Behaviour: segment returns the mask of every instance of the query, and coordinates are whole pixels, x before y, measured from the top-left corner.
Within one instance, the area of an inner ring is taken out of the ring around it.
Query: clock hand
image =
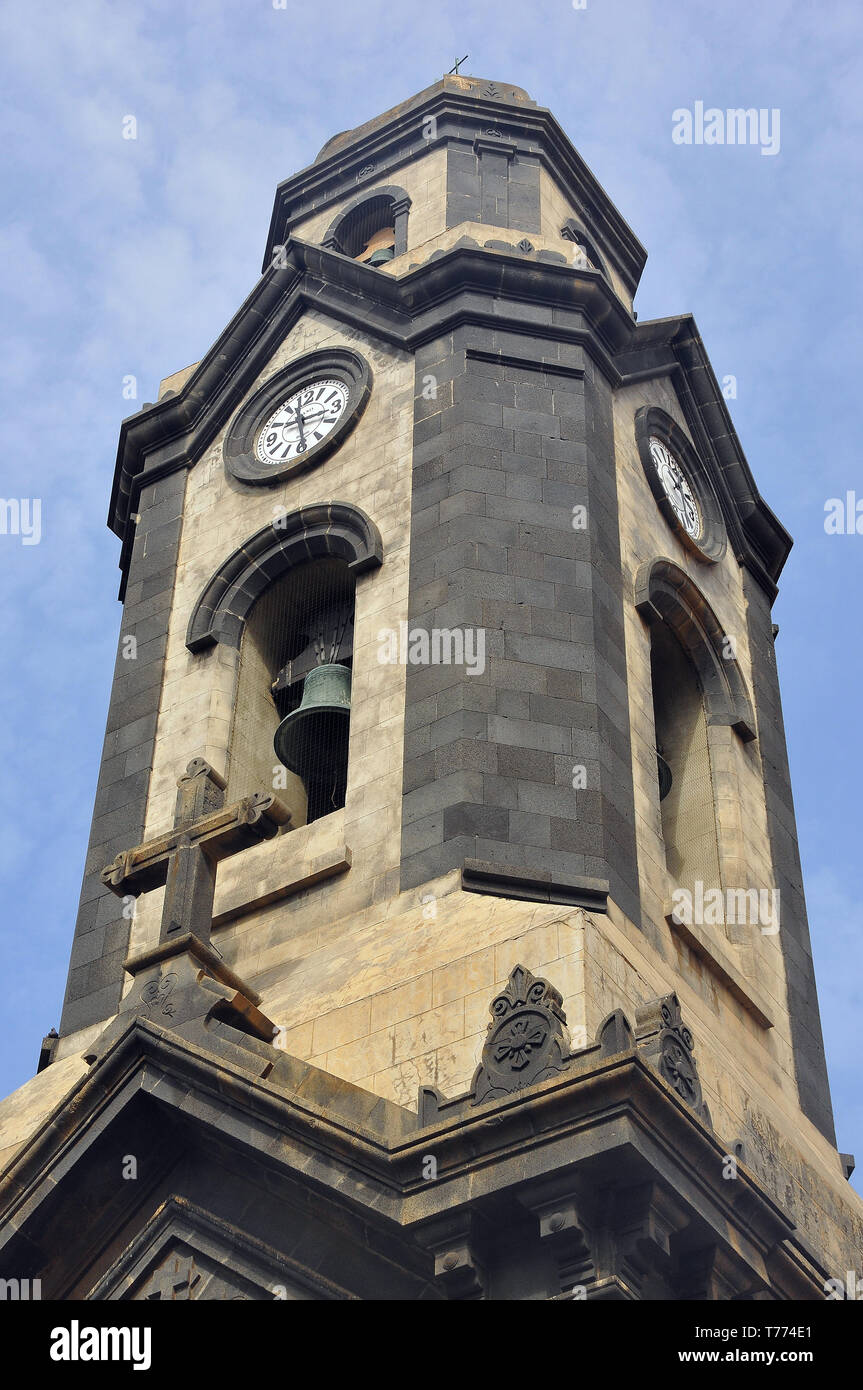
[[[300,438],[299,443],[304,451],[306,447],[306,443],[303,426],[303,420],[301,411],[299,404],[295,408],[295,422],[297,425],[299,430]]]

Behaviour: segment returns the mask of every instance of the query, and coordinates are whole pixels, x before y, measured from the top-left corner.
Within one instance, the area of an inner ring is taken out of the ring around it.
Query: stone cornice
[[[372,332],[399,349],[411,350],[458,322],[471,321],[534,336],[538,327],[519,318],[518,301],[538,302],[549,307],[549,324],[541,329],[548,336],[573,341],[573,327],[552,322],[553,311],[584,314],[584,336],[595,336],[612,372],[611,354],[626,343],[633,321],[599,272],[485,251],[477,245],[455,247],[398,279],[318,246],[296,240],[287,246],[285,269],[269,268],[177,395],[165,399],[122,422],[108,524],[124,540],[121,568],[127,567],[131,536],[128,522],[141,487],[176,469],[193,465],[252,385],[260,370],[306,307],[329,313],[352,326]],[[464,301],[471,292],[484,296],[488,304],[481,310]],[[500,297],[513,300],[511,314],[500,313]]]
[[[533,256],[487,251],[467,237],[399,278],[358,263],[334,251],[297,240],[288,243],[284,268],[269,267],[235,316],[178,393],[122,422],[108,523],[123,540],[120,569],[127,572],[140,488],[168,473],[194,464],[251,388],[257,376],[303,312],[312,308],[407,352],[465,323],[522,336],[527,347],[533,337],[584,347],[615,386],[670,373],[679,392],[694,445],[711,459],[727,524],[738,560],[749,566],[772,600],[791,539],[759,495],[693,319],[687,316],[636,325],[600,271],[581,270]],[[524,303],[547,310],[543,320],[522,315]]]
[[[481,139],[538,159],[557,180],[584,223],[616,265],[631,294],[635,292],[647,257],[645,250],[549,110],[522,99],[506,99],[504,83],[496,96],[485,95],[486,89],[495,85],[464,78],[458,85],[445,79],[378,118],[329,142],[313,164],[278,184],[262,268],[266,271],[274,246],[286,243],[292,224],[346,196],[387,181],[391,171],[443,144]],[[434,118],[435,137],[424,137],[424,123]]]
[[[46,1199],[49,1203],[107,1126],[122,1129],[124,1111],[141,1094],[159,1099],[178,1121],[237,1145],[247,1161],[261,1162],[284,1180],[306,1184],[336,1203],[346,1203],[375,1221],[388,1220],[404,1231],[517,1188],[522,1196],[556,1176],[579,1173],[580,1180],[605,1182],[619,1169],[626,1181],[656,1179],[712,1228],[716,1239],[731,1246],[757,1279],[797,1287],[804,1278],[812,1298],[824,1274],[794,1234],[794,1225],[744,1167],[733,1184],[723,1180],[724,1145],[633,1049],[609,1057],[598,1044],[583,1050],[570,1070],[531,1087],[419,1128],[417,1115],[222,1025],[190,1025],[180,1037],[138,1017],[95,1049],[93,1069],[74,1086],[8,1168],[0,1183],[0,1247],[17,1238]],[[437,1157],[437,1181],[423,1180],[422,1157],[431,1152]]]

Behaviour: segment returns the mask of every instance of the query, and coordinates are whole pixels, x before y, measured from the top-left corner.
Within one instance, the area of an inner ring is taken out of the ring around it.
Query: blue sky
[[[2,1051],[0,1096],[34,1073],[40,1039],[59,1018],[121,612],[116,600],[118,543],[105,525],[119,421],[136,407],[122,396],[124,376],[138,378],[138,403],[154,399],[160,377],[200,358],[257,280],[276,183],[310,162],[326,139],[426,87],[467,52],[466,72],[519,84],[554,113],[651,254],[636,302],[640,320],[693,311],[717,373],[738,378],[731,411],[761,491],[796,539],[775,611],[788,738],[840,1149],[863,1152],[863,1103],[857,1078],[863,968],[863,913],[856,882],[860,853],[860,612],[863,536],[825,534],[824,501],[863,488],[858,425],[863,9],[847,0],[820,7],[778,1],[671,4],[666,0],[554,0],[419,4],[411,0],[274,7],[271,0],[117,4],[99,0],[41,6],[14,0],[0,14],[3,89],[0,284],[3,306],[0,496],[42,498],[42,542],[0,535],[2,690],[0,726]],[[677,145],[672,139],[672,111],[695,104],[780,109],[781,151],[771,158],[755,147]],[[138,139],[121,138],[126,115],[137,118]]]

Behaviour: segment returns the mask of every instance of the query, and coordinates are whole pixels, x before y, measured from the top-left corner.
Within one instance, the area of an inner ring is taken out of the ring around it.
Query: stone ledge
[[[346,844],[340,844],[315,857],[292,861],[290,856],[286,856],[284,861],[269,866],[269,872],[257,877],[252,885],[241,877],[231,884],[225,884],[221,894],[217,888],[216,905],[212,924],[214,929],[224,926],[257,909],[268,906],[305,888],[349,870],[352,862],[351,850]],[[280,846],[289,843],[288,837],[279,837]]]
[[[589,878],[553,879],[550,873],[540,869],[526,872],[503,865],[497,865],[484,861],[465,859],[462,871],[462,888],[466,891],[502,897],[577,907],[603,913],[607,911],[609,886],[607,881]]]
[[[774,1027],[767,1001],[757,988],[744,978],[736,962],[724,951],[714,935],[708,935],[709,929],[693,924],[684,924],[676,920],[670,906],[665,912],[666,920],[670,926],[707,966],[764,1030]]]

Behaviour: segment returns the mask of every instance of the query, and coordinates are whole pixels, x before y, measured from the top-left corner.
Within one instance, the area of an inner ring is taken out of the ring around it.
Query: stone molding
[[[11,1163],[0,1183],[0,1273],[14,1268],[23,1277],[43,1276],[45,1297],[93,1297],[96,1286],[67,1227],[84,1192],[90,1246],[97,1248],[107,1221],[116,1240],[118,1214],[129,1223],[126,1250],[111,1274],[97,1269],[103,1296],[127,1297],[130,1284],[150,1270],[140,1232],[163,1218],[151,1207],[112,1213],[117,1152],[139,1153],[172,1174],[173,1220],[196,1198],[194,1145],[206,1145],[206,1193],[217,1193],[216,1168],[224,1161],[242,1182],[266,1182],[269,1203],[289,1221],[312,1202],[316,1217],[330,1220],[326,1262],[315,1270],[326,1278],[339,1268],[337,1297],[368,1294],[370,1273],[363,1263],[380,1250],[414,1298],[423,1279],[430,1297],[493,1298],[502,1220],[517,1221],[516,1206],[536,1221],[523,1232],[527,1244],[548,1242],[556,1275],[546,1291],[507,1296],[572,1297],[572,1283],[582,1283],[588,1298],[725,1297],[814,1298],[820,1295],[825,1275],[784,1214],[742,1164],[733,1185],[721,1176],[727,1150],[649,1060],[649,1020],[642,1020],[642,1046],[614,1053],[597,1043],[579,1053],[567,1070],[482,1105],[418,1116],[240,1032],[224,1009],[212,1007],[208,1015],[165,1027],[134,1014],[116,1022],[93,1052],[93,1065]],[[238,1229],[240,1247],[257,1265],[262,1233]],[[612,1015],[600,1030],[612,1044],[630,1039],[621,1017]],[[49,1252],[30,1236],[31,1220],[58,1237]],[[675,1241],[692,1230],[698,1234],[700,1255]],[[422,1177],[428,1154],[436,1156],[435,1181]],[[207,1229],[217,1241],[231,1209]],[[159,1105],[165,1124],[153,1126],[153,1105]],[[279,1243],[278,1222],[267,1239]],[[335,1230],[346,1248],[332,1247]]]
[[[718,455],[717,484],[728,487],[735,548],[772,599],[776,580],[790,548],[790,537],[759,496],[691,315],[637,326],[601,273],[574,272],[571,266],[467,246],[454,247],[397,279],[318,246],[292,239],[286,248],[284,269],[269,268],[229,325],[178,392],[122,422],[109,523],[123,541],[120,565],[126,575],[135,531],[131,518],[143,486],[179,469],[191,467],[251,387],[263,366],[307,307],[313,306],[356,330],[374,333],[398,350],[413,351],[421,342],[444,335],[452,324],[467,317],[480,330],[525,333],[522,303],[543,307],[548,321],[530,322],[533,334],[587,347],[613,385],[671,374],[679,386],[691,431],[700,427],[705,449]],[[478,306],[486,298],[487,313]]]
[[[311,166],[291,176],[277,186],[263,264],[264,271],[272,258],[272,247],[287,242],[291,226],[351,193],[359,179],[368,178],[367,169],[379,179],[440,146],[456,152],[473,149],[476,140],[493,153],[513,153],[552,169],[564,195],[590,222],[592,235],[606,243],[630,294],[634,292],[646,261],[645,250],[551,113],[523,95],[512,99],[512,86],[447,77],[366,125],[333,138]],[[433,120],[433,135],[423,134],[427,122]]]
[[[737,658],[723,655],[726,634],[707,599],[681,567],[665,557],[643,563],[635,578],[635,607],[648,624],[667,623],[698,672],[703,689],[708,724],[730,726],[745,743],[756,738],[755,714]]]
[[[211,577],[194,606],[187,629],[186,646],[195,653],[220,643],[239,649],[246,617],[266,589],[293,567],[328,555],[344,560],[356,576],[381,565],[384,551],[377,526],[358,508],[346,503],[332,502],[303,507],[263,527],[223,561]]]

